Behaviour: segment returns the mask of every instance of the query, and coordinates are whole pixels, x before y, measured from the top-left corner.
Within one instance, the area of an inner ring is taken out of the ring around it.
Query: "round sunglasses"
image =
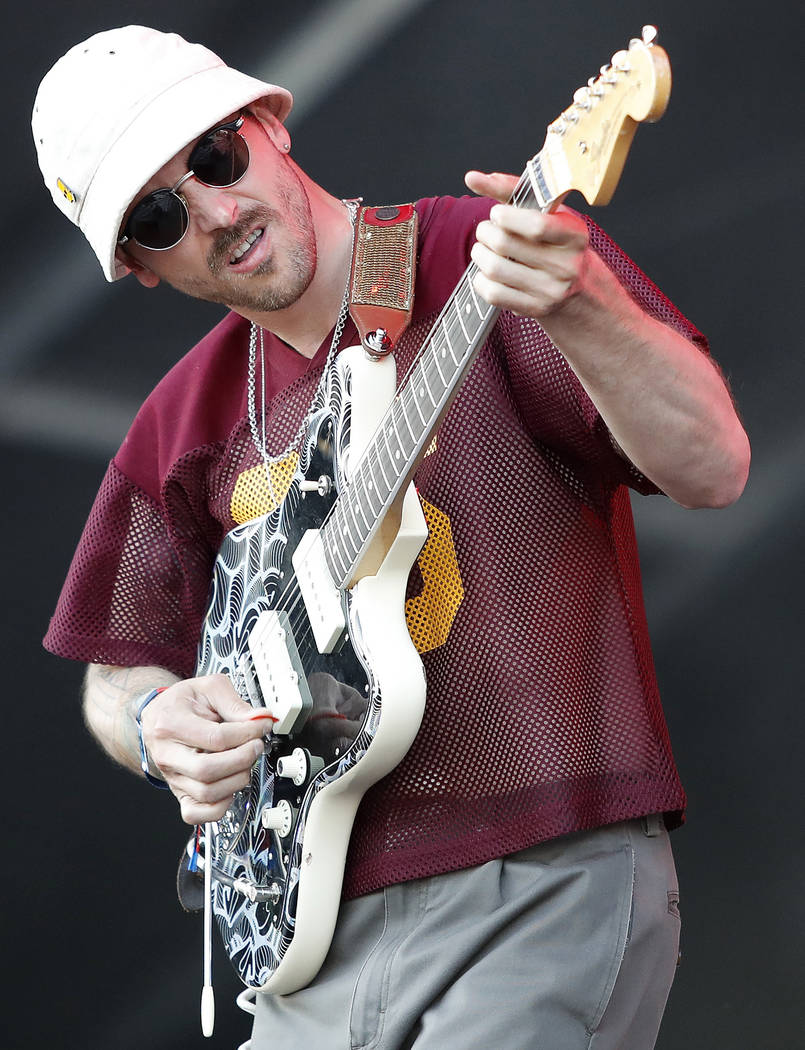
[[[193,148],[188,161],[189,170],[173,187],[156,189],[140,200],[131,213],[118,243],[125,244],[129,239],[148,250],[163,251],[175,247],[184,237],[189,226],[189,211],[185,199],[178,191],[187,180],[194,177],[205,186],[220,188],[231,187],[241,180],[248,170],[250,159],[249,146],[240,133],[244,117],[240,116],[236,120],[220,125],[206,133]]]

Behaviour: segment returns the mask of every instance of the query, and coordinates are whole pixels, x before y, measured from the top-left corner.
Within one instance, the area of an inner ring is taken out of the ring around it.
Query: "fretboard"
[[[398,389],[376,432],[354,470],[348,486],[341,492],[331,515],[321,531],[326,558],[334,580],[342,589],[348,584],[385,515],[411,477],[476,354],[497,319],[499,310],[483,300],[472,286],[477,267],[470,264],[432,328],[405,379]],[[539,156],[531,161],[512,197],[512,202],[522,207],[538,207],[543,210],[549,206],[541,191],[542,176]]]

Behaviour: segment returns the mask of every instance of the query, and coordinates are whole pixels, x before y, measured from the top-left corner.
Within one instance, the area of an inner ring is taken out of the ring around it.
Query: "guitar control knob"
[[[268,830],[274,830],[279,833],[280,837],[285,837],[290,833],[293,822],[293,814],[290,804],[285,800],[281,800],[276,807],[267,807],[263,809],[261,816],[261,822],[263,827]]]
[[[301,786],[308,777],[309,769],[309,763],[307,753],[301,748],[295,748],[291,755],[282,757],[277,760],[276,767],[277,776],[290,779],[296,787]]]

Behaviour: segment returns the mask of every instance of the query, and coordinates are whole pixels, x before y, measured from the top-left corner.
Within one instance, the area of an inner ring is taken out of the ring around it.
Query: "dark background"
[[[802,228],[801,9],[793,4],[646,2],[543,4],[521,0],[359,0],[324,3],[119,2],[102,11],[90,0],[62,2],[16,4],[0,65],[7,148],[0,205],[4,235],[0,415],[4,471],[4,663],[7,673],[3,795],[8,816],[3,929],[4,1047],[159,1048],[234,1047],[248,1035],[247,1021],[231,1003],[237,985],[222,951],[216,956],[218,1019],[216,1036],[204,1045],[198,1023],[202,928],[175,904],[172,873],[184,833],[172,800],[113,767],[84,732],[79,711],[80,668],[45,654],[39,645],[96,486],[141,397],[218,316],[218,309],[125,281],[108,287],[87,245],[53,207],[41,183],[27,125],[37,84],[53,60],[89,33],[133,21],[173,30],[213,47],[232,64],[295,90],[299,102],[290,122],[296,160],[332,192],[383,204],[438,193],[460,193],[467,167],[520,171],[574,90],[648,21],[658,24],[676,76],[670,108],[659,126],[641,129],[614,202],[597,219],[707,334],[738,400],[755,451],[750,484],[738,505],[722,512],[685,512],[661,498],[635,500],[650,624],[667,715],[690,802],[688,826],[673,835],[682,888],[684,956],[658,1046],[662,1050],[749,1046],[785,1050],[802,1046],[803,849],[799,753],[802,738],[800,521],[804,506],[805,427],[798,415],[803,365],[799,232]]]

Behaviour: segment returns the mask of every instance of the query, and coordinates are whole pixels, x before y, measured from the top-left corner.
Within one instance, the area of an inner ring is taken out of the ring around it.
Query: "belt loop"
[[[644,834],[648,837],[655,837],[659,835],[664,828],[664,820],[662,814],[658,813],[645,815],[642,819]]]

